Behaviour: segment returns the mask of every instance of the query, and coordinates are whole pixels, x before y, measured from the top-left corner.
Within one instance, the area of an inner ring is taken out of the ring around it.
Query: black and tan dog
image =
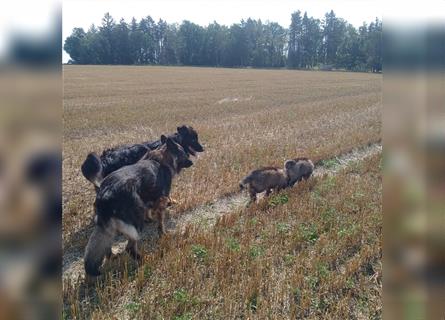
[[[100,274],[99,269],[105,256],[110,256],[113,239],[119,231],[129,239],[126,250],[136,259],[140,258],[137,246],[140,232],[144,225],[144,221],[150,209],[153,209],[159,224],[159,230],[160,234],[165,234],[164,214],[168,201],[173,177],[181,171],[181,169],[190,167],[193,163],[184,149],[171,138],[161,136],[162,145],[156,150],[148,152],[143,158],[133,165],[126,166],[109,174],[102,182],[97,192],[95,204],[95,228],[90,238],[86,248],[84,259],[85,270],[88,275],[95,276]]]
[[[81,166],[81,170],[84,177],[92,183],[96,189],[99,188],[102,181],[107,175],[125,166],[134,164],[138,161],[150,150],[155,150],[161,146],[162,144],[161,140],[154,141],[131,145],[125,145],[105,150],[100,156],[93,152],[89,154]],[[203,152],[204,150],[203,146],[199,143],[198,134],[191,126],[182,125],[184,126],[177,127],[177,132],[168,136],[172,140],[182,146],[186,154],[195,156],[197,152]]]

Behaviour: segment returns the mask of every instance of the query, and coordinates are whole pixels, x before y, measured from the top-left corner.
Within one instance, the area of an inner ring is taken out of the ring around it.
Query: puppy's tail
[[[85,270],[87,275],[92,276],[99,276],[100,274],[99,268],[101,267],[104,257],[111,254],[111,249],[112,243],[114,236],[114,232],[111,227],[105,227],[101,225],[96,224],[95,228],[92,234],[89,239],[88,243],[85,250],[84,260],[84,264]]]
[[[82,174],[83,174],[85,178],[91,182],[95,186],[96,190],[99,188],[101,183],[103,179],[103,170],[101,162],[99,157],[96,153],[92,152],[87,155],[87,157],[83,163],[81,167]]]
[[[243,190],[246,186],[248,184],[251,182],[251,176],[249,175],[239,182],[240,191],[241,190]]]

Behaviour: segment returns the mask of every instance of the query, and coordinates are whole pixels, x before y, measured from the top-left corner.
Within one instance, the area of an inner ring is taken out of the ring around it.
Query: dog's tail
[[[104,226],[96,224],[92,234],[89,239],[88,243],[85,250],[84,260],[84,264],[85,270],[87,275],[92,276],[99,276],[100,274],[99,268],[101,267],[103,260],[105,256],[111,254],[111,249],[112,243],[114,236],[114,231],[109,227]]]
[[[86,159],[83,163],[81,167],[82,174],[83,174],[85,178],[91,182],[95,186],[96,190],[99,188],[101,183],[103,179],[103,170],[101,162],[99,156],[95,153],[93,152],[88,154]]]
[[[242,190],[246,187],[245,186],[251,182],[251,175],[246,176],[243,180],[242,179],[239,183],[240,190]]]

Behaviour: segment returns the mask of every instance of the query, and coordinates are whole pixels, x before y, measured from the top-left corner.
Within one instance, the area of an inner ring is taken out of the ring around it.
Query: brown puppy
[[[284,169],[279,168],[275,167],[265,167],[252,171],[239,183],[241,191],[245,186],[248,186],[250,197],[250,202],[256,201],[256,195],[261,192],[266,191],[266,196],[270,194],[273,188],[276,192],[289,186],[289,181],[290,171],[295,165],[295,160],[287,160],[284,165]]]
[[[314,166],[313,162],[309,159],[305,157],[301,157],[292,160],[294,161],[289,163],[289,171],[288,169],[289,177],[289,187],[293,187],[295,183],[299,182],[303,179],[307,180],[312,174],[314,170]]]

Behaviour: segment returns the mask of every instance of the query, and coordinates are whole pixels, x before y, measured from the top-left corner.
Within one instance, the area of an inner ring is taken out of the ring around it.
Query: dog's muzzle
[[[194,163],[190,160],[188,160],[184,161],[182,164],[181,162],[181,167],[186,168],[188,168],[192,166],[193,164]]]
[[[204,148],[200,145],[196,145],[195,147],[191,146],[188,146],[188,151],[191,155],[196,156],[196,153],[199,152],[203,152],[204,150]]]

